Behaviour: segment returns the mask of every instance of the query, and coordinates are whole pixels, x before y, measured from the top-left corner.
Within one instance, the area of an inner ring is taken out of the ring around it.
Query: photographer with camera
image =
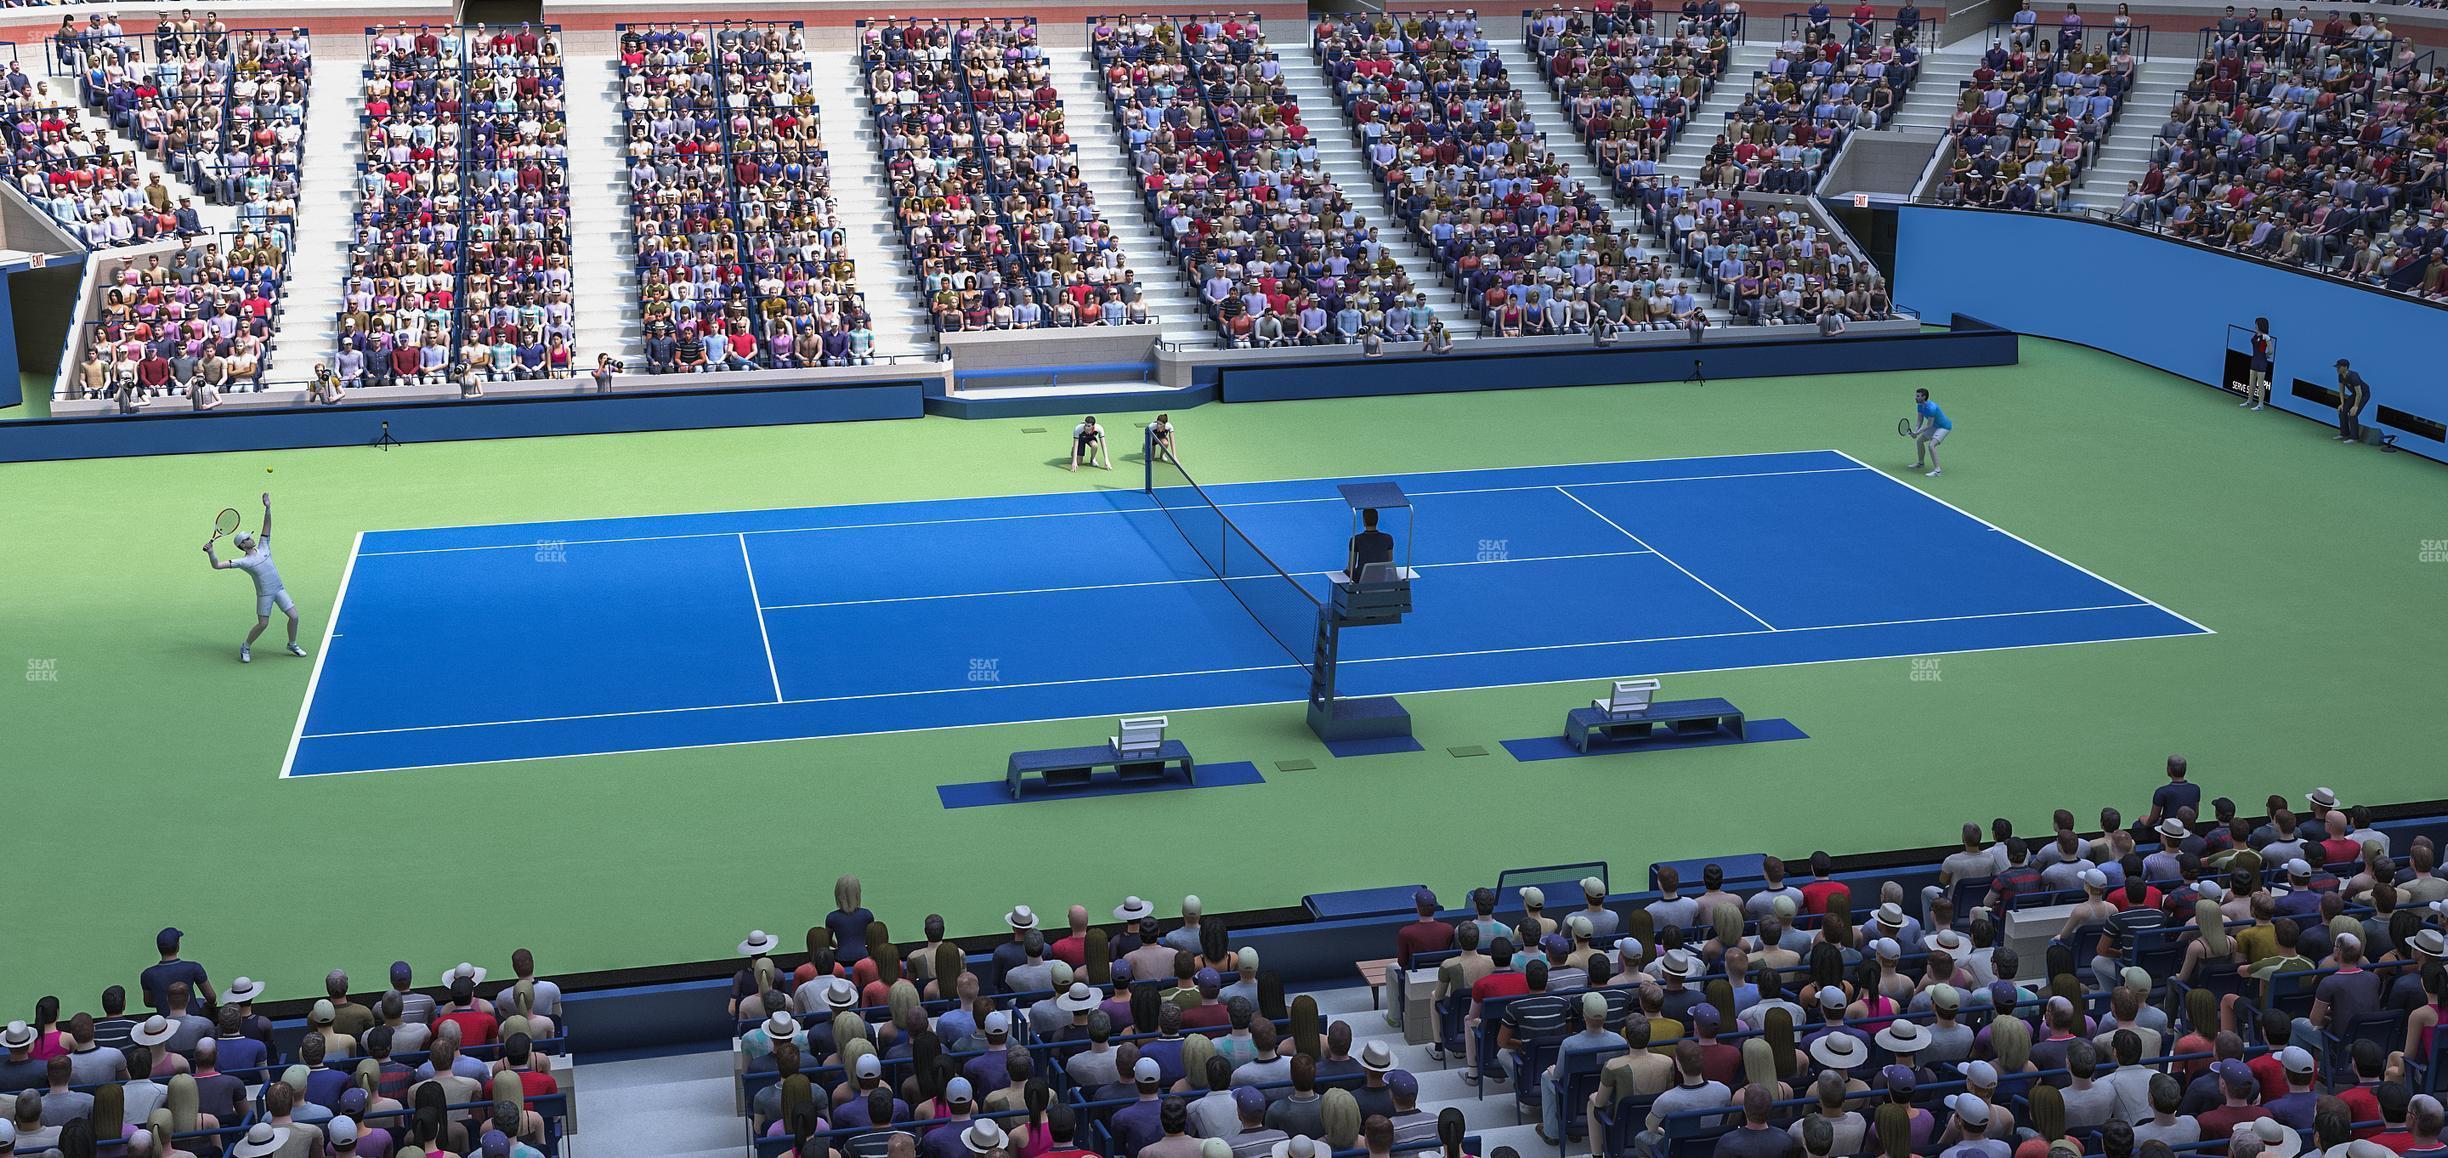
[[[597,362],[592,372],[596,393],[610,393],[613,376],[625,371],[625,364],[614,359],[607,353],[599,353]]]

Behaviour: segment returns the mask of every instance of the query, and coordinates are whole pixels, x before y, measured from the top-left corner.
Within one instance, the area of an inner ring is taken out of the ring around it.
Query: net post
[[[1152,422],[1143,425],[1143,493],[1152,495],[1154,490],[1153,479],[1153,469],[1155,441]]]

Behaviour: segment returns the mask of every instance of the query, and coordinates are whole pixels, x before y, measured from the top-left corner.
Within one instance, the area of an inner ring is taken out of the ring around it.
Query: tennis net
[[[1312,668],[1320,601],[1297,580],[1277,565],[1216,505],[1170,454],[1152,455],[1147,489],[1154,503],[1167,514],[1177,531],[1247,612],[1306,672]]]

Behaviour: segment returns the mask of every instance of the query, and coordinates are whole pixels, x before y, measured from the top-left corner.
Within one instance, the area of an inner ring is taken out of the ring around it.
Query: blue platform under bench
[[[1010,755],[1005,783],[1012,798],[1017,800],[1032,790],[1043,792],[1076,792],[1093,787],[1101,780],[1124,787],[1165,783],[1177,775],[1187,787],[1197,786],[1197,764],[1182,741],[1168,740],[1145,751],[1124,754],[1111,744],[1016,752]]]
[[[1246,761],[1200,764],[1195,785],[1182,775],[1125,780],[1111,773],[1097,773],[1084,785],[1057,792],[1040,791],[1014,796],[1006,779],[937,786],[938,797],[945,809],[1056,801],[1089,797],[1113,796],[1263,784],[1265,780],[1255,764]]]
[[[1589,751],[1593,746],[1644,743],[1658,738],[1689,739],[1722,735],[1740,743],[1745,737],[1744,713],[1722,698],[1653,702],[1637,712],[1611,712],[1595,705],[1568,711],[1564,738],[1580,751]]]
[[[1500,741],[1503,748],[1517,760],[1523,762],[1616,755],[1629,753],[1753,744],[1809,738],[1806,734],[1785,718],[1747,719],[1740,739],[1723,730],[1678,735],[1671,732],[1659,732],[1644,740],[1594,744],[1583,749],[1561,735]]]

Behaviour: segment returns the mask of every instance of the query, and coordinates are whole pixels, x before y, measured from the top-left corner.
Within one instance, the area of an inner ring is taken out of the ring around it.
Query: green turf
[[[214,510],[277,491],[284,571],[316,638],[353,534],[369,529],[1133,486],[1132,472],[1064,474],[1045,419],[882,423],[2,466],[0,484],[18,508],[0,665],[56,660],[56,682],[5,680],[0,715],[9,766],[9,857],[21,867],[2,1007],[131,979],[157,926],[175,921],[220,978],[246,972],[292,997],[336,965],[369,979],[397,956],[431,972],[466,958],[499,968],[514,945],[531,945],[548,972],[722,957],[753,926],[796,935],[823,915],[836,874],[861,873],[870,904],[906,938],[935,910],[958,932],[984,932],[1013,901],[1048,910],[1199,892],[1213,912],[1285,904],[1304,891],[1422,881],[1453,894],[1507,866],[1603,857],[1628,884],[1653,860],[1723,851],[1852,851],[1947,842],[1961,820],[2006,815],[2039,827],[2053,807],[2138,806],[2169,751],[2188,753],[2206,790],[2248,802],[2328,783],[2352,800],[2439,798],[2437,720],[2448,564],[2418,562],[2423,541],[2448,539],[2448,476],[2436,462],[2331,443],[2323,427],[2274,413],[2246,415],[2216,392],[2075,347],[2028,340],[2019,368],[1208,407],[1179,415],[1184,459],[1210,481],[1827,448],[1899,468],[1910,456],[1891,428],[1915,385],[1933,386],[1960,426],[1936,493],[2215,629],[2219,635],[1942,657],[1932,682],[1900,658],[1670,678],[1675,695],[1720,695],[1803,727],[1810,741],[1518,765],[1495,742],[1549,733],[1590,687],[1543,686],[1411,697],[1424,753],[1336,761],[1310,738],[1295,707],[1184,713],[1175,728],[1205,759],[1256,761],[1266,785],[945,812],[934,786],[996,776],[1009,750],[1094,741],[1100,723],[1032,725],[282,781],[275,779],[311,667],[276,652],[244,669],[233,662],[249,599],[243,577],[208,572],[198,551]],[[434,639],[476,666],[487,639]]]
[[[50,393],[56,383],[50,375],[20,371],[21,401],[19,405],[0,407],[0,421],[49,418],[51,413]]]

